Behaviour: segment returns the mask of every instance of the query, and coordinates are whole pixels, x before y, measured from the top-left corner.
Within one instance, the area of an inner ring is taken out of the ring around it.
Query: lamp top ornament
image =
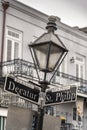
[[[55,16],[49,16],[48,18],[49,22],[47,23],[46,30],[47,28],[49,33],[49,31],[53,31],[54,33],[54,30],[57,30],[56,23],[55,22],[57,21],[57,17]]]

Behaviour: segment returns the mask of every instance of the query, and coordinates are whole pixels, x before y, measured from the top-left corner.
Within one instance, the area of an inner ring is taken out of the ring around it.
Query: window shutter
[[[76,77],[79,77],[79,66],[80,65],[76,64]]]
[[[7,42],[7,61],[11,60],[11,56],[12,46],[12,42],[13,41],[9,40]]]
[[[81,78],[83,79],[83,66],[81,64],[80,69],[81,73],[80,71],[81,74]]]
[[[14,45],[14,59],[17,59],[18,57],[18,53],[19,43],[15,42]]]

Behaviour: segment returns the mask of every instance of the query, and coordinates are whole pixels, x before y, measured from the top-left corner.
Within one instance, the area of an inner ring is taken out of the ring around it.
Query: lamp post
[[[45,92],[52,79],[59,67],[66,55],[68,51],[65,46],[62,42],[58,36],[58,34],[57,36],[54,32],[56,29],[57,31],[56,18],[55,16],[51,16],[47,19],[49,20],[46,27],[47,31],[47,33],[45,33],[42,35],[31,44],[29,45],[31,54],[33,59],[36,70],[38,76],[39,82],[41,85],[40,102],[39,108],[38,112],[39,110],[39,114],[38,121],[37,130],[42,130],[43,123],[44,111],[43,102],[45,102]],[[40,78],[40,75],[38,71],[41,71],[43,74],[43,79]],[[52,74],[50,79],[49,80],[48,82],[47,76],[48,74]]]

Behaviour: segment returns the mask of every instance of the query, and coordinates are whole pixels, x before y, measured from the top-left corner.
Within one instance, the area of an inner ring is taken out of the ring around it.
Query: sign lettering
[[[52,105],[57,104],[68,102],[75,102],[76,100],[76,87],[71,87],[70,89],[66,90],[59,91],[55,92],[47,92],[46,95],[46,100],[45,104],[47,105],[51,105],[54,104]]]
[[[39,96],[39,92],[41,91],[34,89],[33,89],[22,84],[14,80],[15,79],[11,77],[7,77],[5,84],[5,90],[14,94],[21,97],[31,101],[32,103],[32,101],[37,102],[38,102]]]

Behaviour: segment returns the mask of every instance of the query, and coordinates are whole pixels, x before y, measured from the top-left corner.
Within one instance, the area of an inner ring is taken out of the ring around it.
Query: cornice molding
[[[68,34],[70,34],[76,37],[85,41],[87,41],[87,34],[84,33],[78,30],[74,30],[73,28],[69,27],[71,29],[67,29],[62,26],[58,26],[58,30],[59,29],[67,33]]]
[[[20,6],[19,8],[19,5],[15,5],[14,3],[10,3],[10,7],[15,9],[21,12],[31,16],[45,23],[47,23],[48,19],[48,15],[45,14],[37,10],[25,5],[21,3],[17,1],[17,3],[19,3],[23,5],[21,6],[23,6],[28,8],[24,9]],[[15,0],[15,2],[16,2],[16,1]]]

